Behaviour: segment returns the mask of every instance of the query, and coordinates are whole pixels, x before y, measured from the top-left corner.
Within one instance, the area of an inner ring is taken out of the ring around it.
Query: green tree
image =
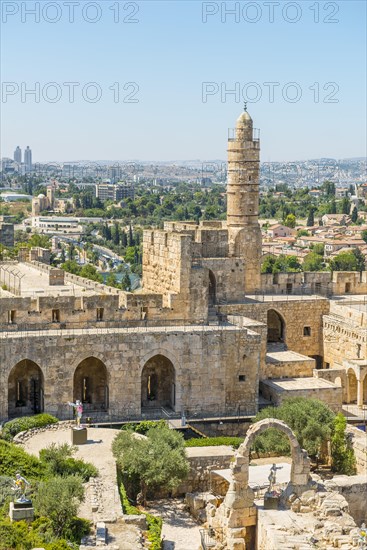
[[[132,432],[124,431],[117,435],[112,446],[113,453],[121,470],[132,480],[137,480],[145,503],[148,491],[164,487],[172,490],[186,477],[189,471],[189,466],[186,456],[183,436],[176,431],[170,429],[165,425],[155,428],[151,428],[144,439],[138,438]]]
[[[44,235],[36,233],[32,235],[27,244],[31,247],[51,248],[51,242],[50,238],[46,235]]]
[[[356,463],[353,449],[346,436],[346,429],[347,421],[345,417],[342,413],[338,413],[335,418],[334,423],[334,433],[331,439],[332,467],[333,471],[339,474],[352,475],[356,473]]]
[[[83,277],[99,282],[103,282],[103,276],[97,271],[96,267],[90,264],[85,264],[82,268],[80,272],[80,276]]]
[[[62,264],[61,263],[61,268],[66,271],[73,274],[78,275],[79,275],[81,271],[81,267],[79,266],[75,260],[67,260],[67,261]]]
[[[296,224],[296,218],[294,214],[291,213],[287,215],[284,222],[284,225],[290,228],[294,228]]]
[[[314,226],[314,208],[310,208],[308,215],[308,216],[306,224],[309,228],[310,227]]]
[[[310,456],[314,456],[322,449],[324,449],[334,430],[334,413],[322,401],[308,398],[298,397],[286,399],[279,407],[268,407],[257,414],[254,420],[255,422],[267,418],[276,418],[284,421],[294,431],[301,448],[305,448]],[[283,437],[283,448],[282,453],[287,447],[289,449],[287,438],[275,430],[269,429],[263,434],[256,438],[254,443],[254,447],[257,452],[271,452],[274,441],[279,449],[279,446]]]
[[[323,257],[324,255],[324,251],[325,247],[324,243],[316,243],[311,246],[312,252],[313,252]]]
[[[326,180],[322,185],[321,188],[326,195],[329,196],[335,196],[335,184],[332,182]]]
[[[350,251],[340,253],[334,258],[330,262],[330,269],[333,271],[364,271],[365,267],[365,262],[363,254],[361,253],[359,249],[353,249]]]
[[[131,291],[131,283],[129,275],[127,271],[126,271],[123,277],[121,283],[121,289],[127,292]]]
[[[311,251],[311,252],[306,255],[304,259],[302,267],[303,267],[303,270],[307,272],[312,271],[321,271],[323,267],[323,257],[316,253]]]
[[[106,285],[109,286],[117,288],[119,287],[119,285],[117,281],[115,273],[109,273],[106,279]]]
[[[356,207],[354,205],[354,207],[351,214],[351,219],[352,223],[356,223],[358,219],[358,211]]]
[[[350,212],[350,202],[348,198],[346,197],[344,197],[341,202],[340,209],[342,214],[349,214]]]
[[[361,233],[361,237],[367,244],[367,230],[363,230]]]
[[[81,478],[76,476],[60,477],[57,476],[46,481],[41,481],[38,486],[36,494],[33,500],[37,515],[44,516],[51,520],[54,534],[58,537],[62,537],[68,529],[73,519],[77,514],[78,508],[81,502],[84,501],[84,490]]]
[[[276,259],[275,256],[269,255],[267,256],[266,256],[262,263],[261,268],[261,273],[273,273],[273,270]]]

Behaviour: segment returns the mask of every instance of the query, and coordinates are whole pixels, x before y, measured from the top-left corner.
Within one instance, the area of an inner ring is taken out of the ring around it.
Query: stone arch
[[[176,404],[176,371],[173,362],[166,355],[158,353],[150,357],[145,363],[141,372],[141,405],[142,409],[146,408],[169,407],[175,410]]]
[[[34,361],[27,358],[18,362],[11,370],[8,377],[8,414],[9,418],[43,412],[44,408],[44,377],[41,367]]]
[[[291,478],[284,493],[284,501],[293,493],[300,494],[305,490],[310,480],[310,461],[305,450],[302,450],[294,433],[283,421],[271,418],[260,421],[250,427],[243,442],[236,453],[234,461],[231,465],[232,479],[224,501],[217,510],[215,518],[212,523],[222,540],[228,543],[228,548],[235,548],[239,550],[246,550],[249,539],[253,536],[253,530],[256,524],[256,509],[254,505],[255,496],[253,490],[248,486],[249,478],[250,449],[256,436],[270,428],[275,428],[286,434],[290,443],[292,457]],[[232,546],[235,541],[237,546]]]
[[[235,469],[237,460],[240,459],[240,463],[248,466],[245,469],[245,474],[243,481],[247,486],[248,482],[248,467],[250,459],[250,449],[255,438],[269,428],[273,428],[277,429],[283,433],[288,437],[290,443],[292,459],[292,463],[290,481],[293,485],[307,485],[310,468],[310,463],[306,453],[302,450],[294,433],[286,423],[273,417],[272,419],[265,419],[256,423],[249,428],[244,441],[239,448],[236,454]],[[245,459],[243,463],[241,459]]]
[[[109,397],[108,372],[106,366],[102,360],[94,356],[88,356],[80,361],[74,372],[73,383],[73,400],[80,400],[83,404],[85,412],[92,411],[107,411],[109,406]]]
[[[269,309],[267,312],[267,343],[285,343],[285,329],[286,325],[283,317],[277,310],[273,309]]]
[[[362,384],[362,396],[363,404],[367,404],[367,372],[366,372],[361,382]]]
[[[354,369],[350,368],[347,372],[347,403],[357,403],[357,389],[358,385],[357,382],[357,378]]]
[[[213,306],[216,304],[217,288],[217,283],[215,275],[212,270],[209,269],[208,272],[209,281],[208,284],[208,302],[209,306]]]
[[[143,368],[148,361],[152,358],[157,355],[163,355],[171,361],[175,368],[176,374],[179,374],[181,364],[177,356],[170,350],[164,347],[160,346],[152,349],[148,352],[141,358],[139,368],[139,376],[141,376]]]

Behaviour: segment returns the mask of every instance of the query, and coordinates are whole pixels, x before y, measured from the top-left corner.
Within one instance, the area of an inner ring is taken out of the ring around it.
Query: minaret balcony
[[[239,128],[229,128],[228,131],[228,141],[238,141],[237,135],[238,129]],[[248,141],[256,142],[260,142],[260,129],[256,128],[253,128],[253,130],[252,139]]]

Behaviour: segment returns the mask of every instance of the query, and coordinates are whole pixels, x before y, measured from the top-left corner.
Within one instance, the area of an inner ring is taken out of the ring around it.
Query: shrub
[[[139,423],[130,423],[124,424],[121,428],[121,430],[126,431],[133,431],[137,433],[144,435],[152,428],[157,428],[166,427],[167,424],[166,424],[165,420],[160,420],[158,421],[142,421]]]
[[[113,452],[122,471],[124,471],[130,479],[138,478],[144,503],[146,502],[147,490],[164,487],[170,490],[176,487],[188,474],[189,467],[185,452],[183,435],[163,425],[160,429],[152,428],[147,432],[147,438],[139,438],[131,432],[122,431],[116,437],[112,446]]]
[[[335,418],[334,422],[335,426],[335,430],[331,442],[332,464],[332,470],[339,474],[352,475],[356,473],[356,463],[353,449],[350,444],[345,432],[347,423],[346,419],[342,413],[338,413]]]
[[[1,435],[3,439],[6,439],[7,441],[11,441],[17,433],[35,428],[47,426],[58,422],[57,418],[51,415],[43,413],[29,417],[25,417],[17,418],[6,423],[3,428]]]
[[[68,476],[71,475],[79,475],[84,481],[88,481],[92,477],[97,477],[99,472],[97,468],[92,464],[80,459],[75,459],[71,457],[76,452],[76,447],[71,446],[66,443],[57,445],[53,442],[50,446],[40,451],[40,459],[45,465],[52,475]]]
[[[161,535],[163,521],[161,518],[145,513],[141,511],[136,507],[130,504],[122,478],[121,470],[118,467],[117,472],[117,476],[119,491],[123,512],[128,515],[144,514],[146,517],[148,528],[147,537],[150,543],[150,550],[161,550],[162,546]]]
[[[162,531],[163,520],[159,517],[154,516],[150,514],[146,514],[146,518],[148,526],[148,533],[147,537],[151,544],[150,546],[150,550],[162,550],[161,530]]]
[[[5,502],[11,498],[14,494],[13,490],[12,489],[12,478],[7,476],[0,476],[0,507],[4,505]]]
[[[221,436],[217,437],[197,438],[190,439],[185,441],[185,447],[199,447],[212,446],[229,445],[235,448],[238,448],[244,440],[244,438],[238,437],[230,437]]]
[[[74,476],[62,477],[58,476],[39,483],[36,494],[33,500],[36,514],[47,517],[51,520],[53,533],[58,538],[64,537],[70,530],[73,520],[77,514],[78,507],[84,499],[84,490],[81,478]]]
[[[316,399],[299,397],[293,398],[285,399],[281,406],[277,407],[268,407],[257,414],[254,420],[254,422],[268,418],[276,418],[284,421],[294,432],[301,447],[305,449],[310,456],[315,456],[330,438],[334,430],[334,420],[335,414],[322,402]],[[275,429],[270,429],[257,437],[254,442],[253,449],[258,452],[273,452],[281,453],[289,449],[288,439],[284,434]]]
[[[21,448],[11,443],[1,440],[0,441],[0,476],[9,476],[14,477],[15,473],[18,471],[27,478],[42,479],[45,474],[45,466],[39,459],[27,453]]]

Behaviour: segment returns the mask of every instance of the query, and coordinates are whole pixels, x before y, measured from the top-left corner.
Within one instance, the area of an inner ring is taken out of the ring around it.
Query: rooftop
[[[28,264],[20,262],[18,263],[8,264],[4,267],[9,270],[10,281],[7,285],[8,274],[5,274],[5,284],[11,290],[5,290],[0,287],[0,297],[13,297],[14,295],[22,297],[53,296],[55,297],[63,295],[68,296],[86,296],[98,293],[96,290],[89,290],[80,285],[76,282],[65,281],[64,285],[49,285],[49,274],[47,271],[43,272]],[[18,291],[20,282],[20,294],[13,291],[14,287]],[[4,279],[4,271],[2,271],[2,282]],[[13,277],[10,273],[14,273]]]

